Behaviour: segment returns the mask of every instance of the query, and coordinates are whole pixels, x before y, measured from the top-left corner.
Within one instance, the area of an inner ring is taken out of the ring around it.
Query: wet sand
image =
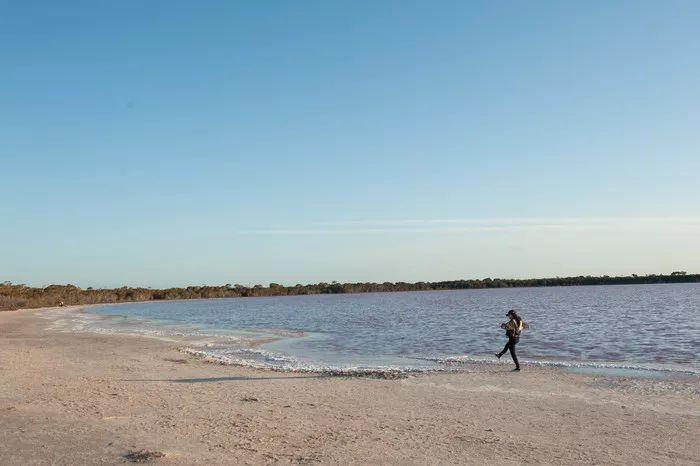
[[[165,454],[150,460],[160,464],[259,464],[263,463],[384,464],[514,464],[518,463],[699,464],[700,456],[700,382],[697,377],[677,380],[643,379],[569,373],[558,369],[525,367],[522,373],[511,373],[508,366],[471,365],[461,373],[416,375],[397,380],[282,373],[205,363],[179,351],[177,343],[143,337],[47,331],[48,321],[33,311],[0,312],[0,464],[124,464],[129,453],[144,450]]]

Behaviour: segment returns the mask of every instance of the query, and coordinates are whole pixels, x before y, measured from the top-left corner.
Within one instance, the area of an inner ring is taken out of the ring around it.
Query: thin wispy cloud
[[[315,222],[319,225],[415,225],[438,224],[474,224],[478,225],[495,224],[504,225],[557,224],[608,224],[631,223],[662,223],[666,222],[695,223],[700,223],[700,216],[696,217],[684,216],[686,217],[541,217],[519,218],[458,218],[436,219],[374,219],[333,221]]]
[[[237,230],[238,234],[275,235],[361,235],[415,233],[440,234],[545,230],[577,230],[610,229],[681,228],[700,229],[700,217],[635,217],[607,218],[496,218],[486,219],[464,218],[440,219],[423,219],[353,220],[316,222],[305,226],[281,228],[264,228]]]

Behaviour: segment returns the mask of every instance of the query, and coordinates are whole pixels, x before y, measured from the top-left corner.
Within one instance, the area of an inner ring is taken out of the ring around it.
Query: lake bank
[[[409,376],[398,381],[273,372],[207,363],[180,353],[177,343],[143,337],[47,331],[47,322],[32,311],[0,313],[0,435],[0,456],[6,463],[42,463],[73,464],[122,462],[128,453],[145,449],[166,454],[156,461],[166,464],[204,464],[286,462],[354,463],[519,463],[523,462],[654,463],[694,464],[700,459],[695,437],[700,429],[700,385],[697,378],[680,381],[652,380],[570,373],[550,368],[532,368],[516,375],[499,366],[475,366],[458,373]]]
[[[674,272],[668,275],[658,274],[639,276],[634,274],[630,276],[587,276],[520,279],[494,278],[409,283],[405,282],[363,283],[323,283],[288,286],[272,283],[267,287],[260,285],[251,286],[233,285],[213,286],[207,285],[178,288],[158,289],[138,287],[126,287],[107,289],[82,289],[74,285],[50,285],[46,287],[31,287],[21,284],[17,285],[10,282],[0,283],[0,311],[6,310],[38,308],[50,306],[57,306],[62,302],[68,305],[85,305],[130,303],[249,297],[295,296],[334,294],[355,294],[389,292],[474,290],[485,289],[534,288],[568,286],[613,286],[618,285],[700,283],[700,274],[688,274],[684,272]]]

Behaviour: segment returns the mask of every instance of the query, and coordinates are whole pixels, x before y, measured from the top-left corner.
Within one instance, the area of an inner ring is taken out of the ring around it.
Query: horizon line
[[[74,286],[82,290],[92,289],[97,290],[108,290],[124,288],[136,288],[161,290],[174,289],[185,289],[191,287],[223,287],[229,285],[234,286],[238,285],[248,288],[252,288],[259,285],[268,289],[270,284],[276,284],[290,289],[299,285],[303,287],[324,284],[380,284],[389,283],[394,284],[403,283],[407,284],[456,282],[461,281],[479,281],[490,280],[519,281],[577,278],[639,278],[659,276],[669,277],[676,273],[681,272],[680,276],[693,276],[700,275],[700,272],[689,272],[685,270],[676,270],[668,273],[650,273],[640,274],[634,273],[618,275],[593,275],[589,274],[585,275],[534,276],[523,278],[497,276],[478,278],[460,278],[433,280],[405,281],[401,280],[395,281],[337,281],[337,280],[301,283],[289,285],[271,281],[265,286],[261,283],[249,284],[234,283],[218,284],[194,284],[175,286],[159,287],[139,285],[124,285],[110,287],[96,286],[81,287],[72,283],[51,283],[43,286],[37,285],[28,285],[24,283],[15,283],[10,280],[0,281],[0,286],[21,286],[44,289],[50,286]]]

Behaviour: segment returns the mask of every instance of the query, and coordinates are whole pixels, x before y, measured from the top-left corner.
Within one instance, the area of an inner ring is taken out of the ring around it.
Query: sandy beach
[[[458,373],[417,375],[394,380],[274,372],[212,364],[179,352],[177,343],[143,337],[50,331],[37,310],[0,313],[0,465],[117,463],[140,459],[128,453],[151,452],[154,464],[250,464],[275,463],[368,464],[485,464],[551,463],[560,464],[698,464],[700,460],[700,383],[697,378],[649,379],[576,374],[553,368],[526,368],[522,373],[511,373],[508,366],[473,365]]]

